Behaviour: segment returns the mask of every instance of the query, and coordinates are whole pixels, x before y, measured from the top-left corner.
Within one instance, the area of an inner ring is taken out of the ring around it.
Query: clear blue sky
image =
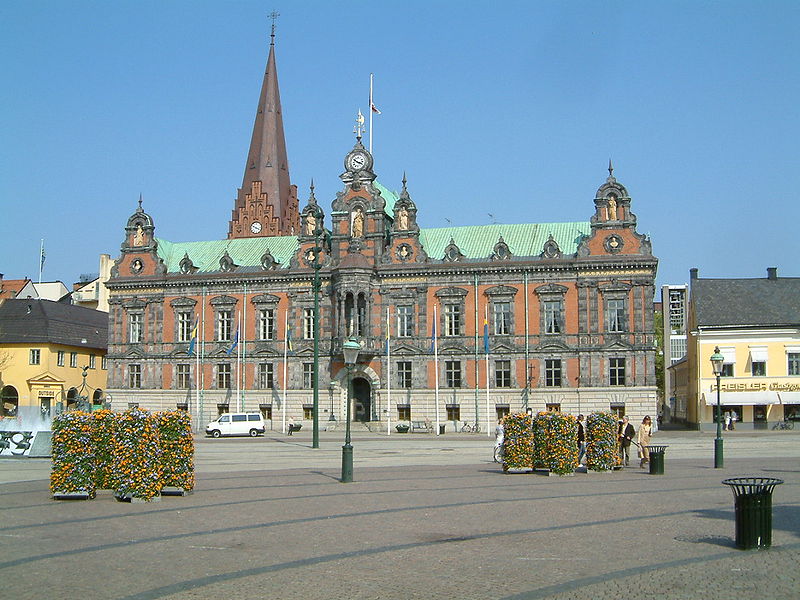
[[[279,3],[276,48],[291,175],[304,206],[312,176],[318,200],[327,209],[341,185],[342,160],[354,143],[352,129],[357,108],[366,113],[370,71],[375,73],[375,102],[384,113],[374,119],[375,170],[384,185],[397,190],[405,170],[422,227],[491,223],[509,223],[589,220],[611,156],[617,179],[629,189],[640,232],[650,233],[659,263],[659,283],[686,283],[691,266],[707,277],[764,277],[766,266],[778,266],[780,275],[798,276],[798,145],[800,141],[800,4],[796,2],[443,2],[404,1],[364,3],[321,1]],[[74,283],[80,274],[97,272],[100,252],[118,256],[126,222],[141,192],[159,237],[175,241],[223,239],[243,171],[268,46],[271,4],[261,2],[117,1],[6,1],[0,4],[0,195],[2,202],[0,269],[6,278],[37,277],[39,242],[44,237],[47,255],[43,279]]]

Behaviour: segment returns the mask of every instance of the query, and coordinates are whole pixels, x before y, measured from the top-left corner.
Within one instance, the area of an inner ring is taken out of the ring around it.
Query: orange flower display
[[[161,451],[161,461],[162,487],[176,487],[187,491],[194,489],[194,467],[193,463],[194,447],[190,415],[185,411],[158,412],[154,415],[158,423]]]
[[[95,497],[96,491],[94,470],[95,466],[94,446],[92,438],[93,428],[92,417],[90,413],[79,411],[71,411],[58,414],[54,417],[52,425],[52,461],[50,483],[51,494],[84,494],[90,498]]]
[[[555,412],[540,412],[534,420],[534,428],[535,461],[537,467],[549,469],[553,473],[564,475],[572,473],[578,467],[577,419],[573,416]]]
[[[617,431],[618,425],[616,416],[609,412],[600,412],[590,414],[587,419],[586,436],[586,455],[587,469],[595,471],[609,471],[616,465],[621,463],[620,455],[618,449]]]
[[[503,470],[516,469],[531,469],[533,464],[533,436],[531,426],[531,416],[525,413],[506,415],[502,422],[504,432],[503,451]]]

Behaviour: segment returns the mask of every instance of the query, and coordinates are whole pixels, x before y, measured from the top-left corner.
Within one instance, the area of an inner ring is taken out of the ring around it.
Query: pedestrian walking
[[[652,431],[652,422],[650,416],[645,416],[637,434],[637,441],[639,448],[638,453],[640,460],[640,468],[644,468],[645,464],[649,462],[649,448]]]
[[[724,413],[723,430],[727,431],[727,430],[731,430],[732,426],[731,414],[729,410]]]
[[[620,446],[620,458],[625,466],[629,466],[630,450],[630,446],[635,433],[634,427],[629,423],[629,419],[626,415],[619,423],[618,432],[618,439]]]
[[[578,417],[577,442],[579,451],[578,460],[579,466],[584,464],[583,460],[585,456],[586,451],[585,432],[585,428],[583,424],[584,417],[581,413]]]
[[[294,429],[294,421],[293,417],[290,417],[288,423],[288,431],[287,433],[290,437],[293,433]]]

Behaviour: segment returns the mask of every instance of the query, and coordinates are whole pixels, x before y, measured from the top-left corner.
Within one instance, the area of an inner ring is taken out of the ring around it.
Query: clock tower
[[[282,118],[282,113],[276,68],[273,24],[268,60],[260,94],[255,121],[241,188],[239,189],[229,225],[228,239],[271,236],[294,235],[299,234],[299,221],[297,189],[290,181],[289,169]]]

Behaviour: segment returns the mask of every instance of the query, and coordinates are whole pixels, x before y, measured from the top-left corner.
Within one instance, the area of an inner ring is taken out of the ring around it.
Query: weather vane
[[[365,130],[365,119],[359,108],[355,126],[354,131],[359,141],[361,139],[362,135]]]
[[[269,15],[269,16],[272,20],[271,33],[271,43],[274,44],[275,31],[276,21],[277,19],[280,15],[277,11],[273,10]]]

